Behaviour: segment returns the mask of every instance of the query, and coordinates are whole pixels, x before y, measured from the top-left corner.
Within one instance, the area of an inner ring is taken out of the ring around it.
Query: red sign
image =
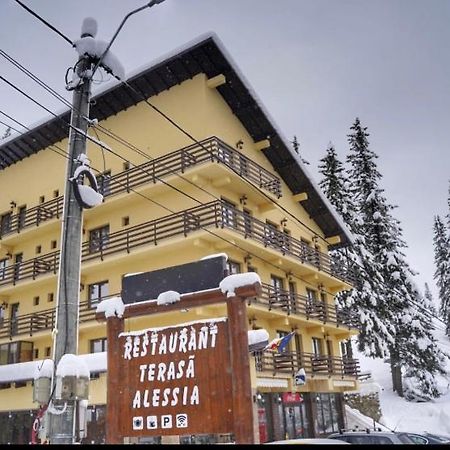
[[[303,402],[303,400],[302,396],[298,393],[284,392],[282,395],[283,403],[299,403]]]
[[[123,375],[121,403],[121,432],[123,436],[151,436],[232,432],[232,391],[227,318],[196,322],[164,328],[158,328],[120,334],[119,343],[121,350],[121,367]]]

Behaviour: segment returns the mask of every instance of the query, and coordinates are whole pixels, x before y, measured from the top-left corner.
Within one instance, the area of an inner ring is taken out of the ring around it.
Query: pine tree
[[[11,127],[7,127],[7,128],[1,139],[3,140],[10,136],[11,134]]]
[[[415,393],[420,392],[424,399],[439,396],[435,383],[435,375],[442,372],[442,354],[434,341],[423,309],[419,307],[421,298],[412,278],[415,274],[407,263],[402,249],[407,248],[402,238],[402,230],[399,222],[391,212],[396,208],[388,203],[380,186],[381,176],[376,164],[377,155],[369,149],[367,128],[362,127],[358,118],[351,128],[352,133],[348,135],[350,147],[347,162],[349,166],[347,174],[351,182],[350,194],[356,205],[357,216],[354,227],[364,238],[367,252],[373,256],[371,271],[376,272],[383,282],[374,288],[377,300],[374,310],[375,315],[390,333],[385,335],[389,350],[394,390],[401,396],[403,395],[402,376],[402,366],[408,375],[414,374],[415,379],[420,381]]]
[[[448,231],[442,219],[437,215],[434,220],[434,236],[433,240],[434,244],[434,260],[436,269],[434,275],[438,289],[440,305],[439,309],[439,313],[446,325],[446,333],[450,338],[450,239]]]
[[[433,296],[428,284],[428,283],[425,282],[424,287],[424,300],[423,305],[425,310],[429,310],[433,316],[437,316],[437,312]]]
[[[291,141],[292,144],[295,152],[299,155],[302,162],[303,163],[307,165],[311,164],[310,163],[310,162],[304,159],[300,154],[300,145],[298,141],[296,136],[294,135],[293,141]]]
[[[366,249],[365,238],[360,232],[360,225],[357,211],[350,192],[350,184],[345,175],[343,164],[338,160],[336,152],[331,143],[327,149],[325,157],[320,160],[319,171],[324,177],[319,184],[330,202],[341,215],[354,237],[354,244],[346,252],[345,257],[340,251],[332,253],[333,258],[339,263],[346,259],[355,272],[358,282],[354,289],[338,294],[336,299],[340,308],[359,312],[362,328],[357,341],[358,349],[374,357],[384,357],[388,355],[388,342],[394,340],[394,331],[388,321],[380,320],[376,311],[376,307],[381,300],[378,287],[383,281],[376,269],[372,255]]]

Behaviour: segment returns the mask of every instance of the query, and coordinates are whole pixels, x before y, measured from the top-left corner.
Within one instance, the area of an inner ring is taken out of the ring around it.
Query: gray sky
[[[341,160],[345,159],[349,129],[357,115],[370,134],[370,148],[379,155],[378,163],[388,201],[397,205],[396,216],[401,222],[408,247],[406,254],[411,267],[421,274],[415,279],[420,289],[427,281],[435,295],[432,231],[434,214],[446,215],[450,172],[450,66],[449,53],[450,31],[450,0],[167,0],[162,4],[134,15],[127,21],[112,48],[128,73],[210,30],[217,34],[284,134],[290,140],[297,134],[302,156],[310,162],[309,171],[318,181],[317,165],[330,141],[334,144]],[[75,62],[76,54],[69,44],[20,7],[14,0],[0,0],[0,47],[67,98],[72,98],[64,89],[64,76],[67,68]],[[142,0],[21,0],[73,40],[79,37],[82,20],[89,15],[98,21],[98,38],[109,41],[127,13],[148,2]],[[47,114],[0,83],[0,108],[26,125],[36,122]],[[63,106],[27,79],[2,58],[0,73],[30,93],[55,112]]]

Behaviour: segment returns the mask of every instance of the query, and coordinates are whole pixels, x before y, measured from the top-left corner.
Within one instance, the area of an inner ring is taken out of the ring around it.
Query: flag
[[[295,384],[298,385],[304,385],[306,382],[306,374],[304,369],[302,368],[301,367],[295,375]]]
[[[263,349],[266,350],[271,350],[280,352],[284,351],[284,350],[295,333],[296,332],[292,332],[287,335],[283,337],[274,339]]]

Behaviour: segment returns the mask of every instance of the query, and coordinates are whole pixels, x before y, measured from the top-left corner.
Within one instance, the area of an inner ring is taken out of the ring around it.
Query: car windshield
[[[397,433],[397,435],[400,441],[405,444],[415,444],[414,440],[410,438],[407,434],[403,433]]]

